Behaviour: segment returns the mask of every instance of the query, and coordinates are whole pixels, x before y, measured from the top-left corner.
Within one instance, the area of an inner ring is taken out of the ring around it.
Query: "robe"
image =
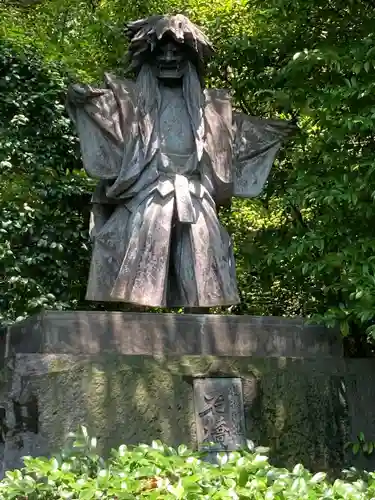
[[[280,120],[264,120],[233,112],[229,93],[224,90],[205,90],[202,108],[203,136],[193,127],[191,142],[192,150],[172,153],[163,142],[159,109],[145,113],[140,109],[136,82],[118,79],[106,74],[106,88],[96,89],[86,86],[73,86],[76,98],[68,100],[68,112],[76,125],[79,136],[84,167],[89,176],[98,179],[98,185],[94,195],[90,233],[94,244],[86,297],[90,301],[115,301],[155,307],[201,307],[228,306],[239,302],[232,244],[231,239],[218,220],[217,207],[228,203],[233,196],[254,197],[261,192],[282,142],[295,128],[288,122]],[[188,133],[186,118],[176,122],[175,139]]]

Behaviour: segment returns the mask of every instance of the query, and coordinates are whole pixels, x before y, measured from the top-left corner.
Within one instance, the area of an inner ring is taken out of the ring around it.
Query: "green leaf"
[[[187,451],[187,447],[184,445],[180,445],[178,448],[178,454],[181,456],[185,455]]]
[[[310,483],[315,484],[319,483],[325,480],[327,475],[325,472],[321,472],[314,474],[314,475],[309,481]]]

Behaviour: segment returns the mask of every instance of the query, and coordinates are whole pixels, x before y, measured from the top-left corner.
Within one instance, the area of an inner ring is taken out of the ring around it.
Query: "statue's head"
[[[138,73],[143,64],[147,64],[152,67],[156,77],[162,80],[170,81],[182,79],[188,67],[189,62],[194,65],[202,84],[207,62],[213,53],[213,49],[210,42],[199,28],[182,15],[174,16],[154,16],[131,23],[127,27],[127,33],[130,40],[129,51],[133,69]]]

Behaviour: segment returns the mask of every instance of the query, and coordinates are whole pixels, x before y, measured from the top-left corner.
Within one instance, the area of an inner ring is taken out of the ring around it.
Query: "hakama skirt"
[[[239,302],[236,279],[233,251],[230,237],[218,220],[215,203],[208,193],[201,197],[191,196],[195,218],[195,223],[181,223],[177,218],[175,192],[163,197],[158,190],[155,190],[130,211],[125,204],[117,205],[111,216],[93,236],[94,245],[86,299],[93,301],[113,301],[153,307],[208,307],[232,305]]]

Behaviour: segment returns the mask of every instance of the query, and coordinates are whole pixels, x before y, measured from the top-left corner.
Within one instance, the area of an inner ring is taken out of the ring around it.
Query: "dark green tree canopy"
[[[153,14],[182,12],[199,24],[213,42],[217,54],[209,66],[208,86],[232,87],[235,105],[246,112],[263,116],[294,118],[300,126],[300,134],[278,159],[265,192],[258,201],[237,201],[220,215],[234,237],[242,304],[228,312],[236,313],[310,316],[331,325],[339,321],[343,335],[374,335],[375,299],[375,264],[373,228],[375,224],[375,149],[373,135],[375,127],[375,9],[371,2],[352,0],[347,2],[315,0],[308,2],[301,0],[222,0],[209,5],[198,1],[163,0],[156,2],[52,0],[20,8],[10,4],[0,7],[0,86],[0,200],[2,215],[0,239],[1,289],[0,310],[3,318],[14,320],[41,307],[88,307],[83,301],[89,254],[87,229],[87,209],[91,187],[81,170],[77,142],[68,122],[63,106],[67,69],[74,79],[88,81],[100,80],[104,70],[124,71],[127,42],[123,29],[129,21]]]

